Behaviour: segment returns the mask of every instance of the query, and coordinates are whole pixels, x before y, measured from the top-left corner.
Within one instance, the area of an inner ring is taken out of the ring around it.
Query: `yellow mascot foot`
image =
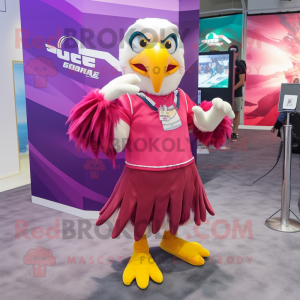
[[[129,262],[126,267],[123,273],[123,283],[126,285],[130,285],[135,278],[139,288],[144,289],[148,288],[149,281],[149,277],[157,283],[161,283],[163,280],[163,276],[160,270],[153,259],[149,252],[149,248],[147,240],[145,234],[141,239],[141,240],[134,243],[134,251]]]
[[[203,257],[209,257],[210,254],[208,250],[202,247],[199,243],[195,242],[189,242],[177,237],[176,235],[171,235],[170,231],[165,231],[160,246],[163,250],[177,257],[190,264],[198,266],[205,264]]]

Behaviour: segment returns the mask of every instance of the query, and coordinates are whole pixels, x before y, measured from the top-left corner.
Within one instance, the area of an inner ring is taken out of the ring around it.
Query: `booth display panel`
[[[122,172],[124,165],[124,153],[118,154],[114,170],[111,162],[101,153],[96,161],[91,151],[83,153],[68,140],[66,123],[72,107],[94,88],[101,88],[116,77],[121,75],[118,64],[119,44],[127,28],[140,18],[164,18],[177,25],[184,38],[186,69],[191,69],[184,76],[180,87],[188,92],[193,101],[197,103],[197,79],[198,53],[194,46],[198,44],[199,1],[152,1],[147,4],[138,5],[135,0],[127,1],[125,5],[115,1],[90,1],[72,0],[68,1],[32,0],[20,0],[23,42],[23,49],[28,125],[32,197],[33,202],[83,217],[97,218],[99,211],[105,204]],[[193,153],[196,154],[196,142],[192,141]]]
[[[300,29],[299,25],[300,17],[300,13],[291,13],[287,14],[276,14],[266,15],[248,16],[247,21],[247,55],[246,59],[247,67],[247,76],[245,92],[245,116],[244,125],[268,126],[272,126],[275,122],[278,115],[278,110],[277,112],[281,83],[292,83],[294,79],[300,77],[300,61],[299,57],[300,45],[299,39]]]

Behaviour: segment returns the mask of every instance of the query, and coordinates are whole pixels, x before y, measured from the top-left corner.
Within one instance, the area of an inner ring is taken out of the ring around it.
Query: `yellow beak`
[[[157,94],[160,91],[164,78],[174,73],[178,70],[179,66],[178,62],[174,59],[172,57],[164,46],[160,43],[151,43],[146,46],[145,49],[130,61],[131,68],[136,72],[144,76],[150,77],[154,90]]]

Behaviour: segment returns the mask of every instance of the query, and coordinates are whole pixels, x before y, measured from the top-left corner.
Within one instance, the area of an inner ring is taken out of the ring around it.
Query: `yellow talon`
[[[161,283],[163,280],[163,276],[160,270],[152,257],[149,252],[149,248],[147,240],[145,234],[141,240],[134,243],[134,251],[129,262],[128,263],[123,273],[123,283],[126,285],[130,285],[135,278],[139,288],[144,289],[148,287],[149,281],[149,276],[154,282]]]
[[[189,242],[177,237],[176,235],[171,235],[170,231],[165,231],[163,238],[161,242],[160,247],[165,251],[177,257],[190,264],[199,266],[205,263],[203,257],[208,257],[210,254],[208,250],[202,247],[199,243],[195,242]]]

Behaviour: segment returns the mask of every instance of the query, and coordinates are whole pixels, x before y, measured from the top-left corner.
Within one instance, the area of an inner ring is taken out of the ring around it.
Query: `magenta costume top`
[[[191,149],[188,125],[188,119],[190,119],[192,114],[192,107],[196,105],[191,100],[180,88],[166,96],[156,96],[145,93],[140,93],[137,95],[123,95],[120,99],[123,104],[125,109],[120,113],[120,118],[130,126],[130,134],[125,149],[126,153],[125,158],[126,165],[130,168],[159,171],[182,167],[186,166],[194,161]]]

